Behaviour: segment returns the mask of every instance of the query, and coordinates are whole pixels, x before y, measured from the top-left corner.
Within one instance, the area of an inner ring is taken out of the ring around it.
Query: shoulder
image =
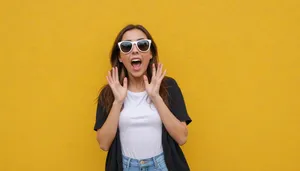
[[[178,85],[176,81],[173,77],[167,76],[165,76],[164,81],[164,82],[168,89],[169,88],[174,88],[178,87]]]
[[[191,122],[191,119],[188,114],[187,111],[184,98],[181,90],[175,79],[171,77],[166,77],[165,80],[165,84],[166,82],[168,93],[168,97],[170,110],[181,122],[185,121],[187,125]]]
[[[174,78],[169,76],[165,76],[164,81],[165,86],[167,89],[169,95],[171,96],[175,95],[179,92],[181,92],[180,88],[177,82]]]
[[[183,95],[180,87],[175,79],[169,76],[166,76],[164,79],[164,85],[167,91],[168,99],[171,106],[178,104],[176,103],[181,103],[181,99],[183,99]]]

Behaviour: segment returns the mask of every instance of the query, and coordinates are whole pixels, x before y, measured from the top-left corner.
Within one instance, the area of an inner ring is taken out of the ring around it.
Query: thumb
[[[123,87],[127,89],[127,77],[124,77],[123,82]]]
[[[149,84],[148,79],[146,75],[142,76],[144,77],[144,81],[146,86]]]

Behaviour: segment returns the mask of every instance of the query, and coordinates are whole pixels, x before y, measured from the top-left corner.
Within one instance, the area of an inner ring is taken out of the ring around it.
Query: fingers
[[[106,76],[106,81],[107,79],[108,84],[111,84],[108,78],[108,76]]]
[[[162,81],[166,74],[166,68],[163,73],[159,79],[161,81]]]
[[[125,77],[123,81],[123,87],[127,89],[127,77]]]
[[[160,63],[159,62],[157,71],[156,76],[160,77],[161,76],[162,68],[162,64]]]
[[[156,70],[155,63],[153,63],[152,66],[152,77],[153,79],[156,75]]]
[[[148,85],[149,84],[148,79],[146,75],[143,76],[145,84],[146,85]]]
[[[111,84],[113,83],[113,80],[111,75],[112,75],[110,71],[108,71],[108,76],[106,76],[108,83]]]
[[[114,70],[114,66],[111,71],[111,76],[112,74],[111,78],[112,76],[112,81],[115,82],[115,77]]]
[[[159,80],[162,80],[166,74],[166,69],[163,73],[162,70],[163,70],[162,67],[163,69],[163,64],[159,63],[158,66],[156,73],[155,71],[155,66],[154,64],[153,71],[154,72],[155,72],[153,75],[155,76],[152,78],[155,78]]]
[[[118,67],[115,67],[115,78],[116,80],[114,81],[118,82],[119,80],[118,71]]]
[[[163,64],[160,64],[159,62],[157,70],[155,64],[152,65],[152,76],[151,83],[153,80],[154,84],[156,81],[160,81],[159,82],[163,79],[166,74],[166,70],[162,73]],[[109,84],[119,83],[118,67],[113,67],[111,71],[108,71],[108,76],[106,76],[106,78]],[[128,80],[126,77],[123,80],[123,86],[127,88]],[[143,75],[145,84],[148,85],[149,83],[148,78],[145,74],[144,77]]]
[[[116,73],[116,69],[117,71],[116,67],[113,67],[112,70],[112,77],[114,82],[117,82],[116,76],[117,78]]]
[[[119,82],[118,69],[117,67],[113,67],[111,71],[108,71],[108,76],[106,76],[108,83],[111,84],[118,82]]]

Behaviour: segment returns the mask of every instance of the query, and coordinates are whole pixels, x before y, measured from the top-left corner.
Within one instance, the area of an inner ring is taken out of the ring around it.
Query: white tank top
[[[124,107],[120,114],[119,125],[121,146],[122,150],[122,154],[128,157],[136,159],[144,159],[156,156],[163,152],[162,143],[162,123],[158,112],[153,103],[150,103],[150,99],[146,91],[142,92],[132,92],[128,90],[127,96],[124,102]]]

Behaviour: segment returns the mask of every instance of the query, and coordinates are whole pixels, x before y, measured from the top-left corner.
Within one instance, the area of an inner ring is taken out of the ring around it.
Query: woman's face
[[[134,77],[138,78],[143,76],[147,70],[148,65],[151,58],[152,58],[152,54],[150,48],[146,51],[143,48],[148,46],[144,44],[150,43],[146,41],[145,40],[147,40],[147,37],[141,30],[137,29],[126,31],[122,38],[122,41],[131,41],[131,42],[140,40],[144,40],[138,43],[142,48],[139,49],[138,50],[137,44],[133,44],[131,51],[125,53],[120,50],[120,56],[119,61],[123,63],[128,72],[128,74]],[[129,46],[130,48],[130,43],[128,42],[127,43],[127,50]],[[140,51],[143,50],[145,51]]]

